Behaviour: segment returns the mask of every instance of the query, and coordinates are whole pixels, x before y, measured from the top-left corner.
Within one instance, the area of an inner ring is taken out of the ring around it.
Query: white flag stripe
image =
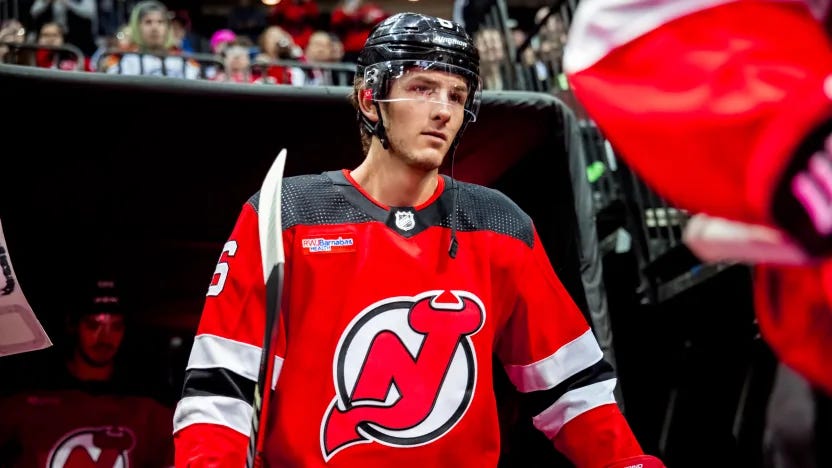
[[[551,440],[556,436],[563,426],[576,417],[599,406],[616,403],[613,393],[617,380],[615,378],[572,390],[566,393],[548,408],[533,418],[534,426],[543,433]]]
[[[284,360],[280,356],[275,356],[275,359],[272,379],[271,388],[273,390],[275,390],[282,367]]]
[[[190,425],[200,423],[216,424],[228,427],[248,437],[251,427],[252,408],[248,403],[235,398],[220,396],[193,396],[183,398],[178,402],[174,415],[174,433]]]
[[[582,0],[569,31],[569,39],[564,50],[564,69],[569,73],[575,73],[590,67],[600,60],[614,49],[628,43],[668,22],[705,9],[733,2],[738,0]]]
[[[519,391],[525,393],[553,388],[575,374],[593,365],[603,358],[603,354],[591,330],[587,331],[572,341],[563,346],[553,354],[537,362],[526,365],[510,365],[505,367],[508,376]]]
[[[209,334],[201,334],[196,336],[188,362],[187,369],[224,368],[255,382],[258,378],[260,358],[262,352],[260,347]]]

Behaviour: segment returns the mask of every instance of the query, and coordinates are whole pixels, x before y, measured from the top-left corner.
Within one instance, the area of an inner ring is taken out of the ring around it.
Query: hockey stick
[[[281,217],[281,201],[282,181],[287,151],[283,148],[273,163],[264,180],[259,194],[258,215],[258,225],[262,265],[266,291],[265,330],[258,379],[255,388],[251,426],[246,464],[247,468],[254,468],[257,457],[257,447],[262,415],[262,407],[267,376],[272,354],[272,344],[278,323],[284,276],[284,254]]]

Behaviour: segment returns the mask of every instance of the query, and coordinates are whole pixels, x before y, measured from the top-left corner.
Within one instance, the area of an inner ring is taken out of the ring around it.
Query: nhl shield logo
[[[398,228],[404,231],[409,231],[415,227],[415,220],[414,215],[412,211],[397,211],[395,214],[396,218],[395,223]]]

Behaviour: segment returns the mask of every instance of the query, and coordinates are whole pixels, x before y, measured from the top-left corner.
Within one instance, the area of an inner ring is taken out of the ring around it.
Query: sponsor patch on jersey
[[[353,252],[356,250],[354,238],[348,235],[331,235],[318,237],[304,238],[301,241],[302,247],[304,254],[329,253],[338,253]]]

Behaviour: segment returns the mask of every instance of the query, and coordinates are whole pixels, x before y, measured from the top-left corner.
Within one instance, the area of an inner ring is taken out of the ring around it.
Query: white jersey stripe
[[[178,402],[174,415],[174,433],[190,425],[200,423],[218,424],[232,429],[246,436],[250,434],[252,412],[252,408],[248,403],[236,398],[220,396],[192,396],[183,398]]]
[[[271,385],[271,389],[274,390],[278,381],[279,376],[281,372],[284,360],[284,359],[278,356],[275,356],[275,359],[273,372]]]
[[[592,66],[612,51],[665,24],[698,11],[734,2],[739,0],[582,0],[579,5],[569,32],[569,36],[564,52],[564,70],[570,74],[579,72]],[[805,3],[807,0],[768,0]]]
[[[188,369],[224,368],[248,379],[256,382],[258,378],[261,348],[248,344],[209,334],[196,335],[187,366]]]
[[[548,408],[533,418],[533,425],[551,440],[555,437],[564,425],[579,415],[602,405],[616,403],[613,393],[617,380],[614,378],[572,390],[566,393]]]
[[[519,391],[525,393],[551,389],[577,373],[593,365],[603,358],[603,354],[591,330],[587,331],[572,341],[563,346],[553,354],[537,362],[526,365],[510,365],[505,367],[508,377]]]

